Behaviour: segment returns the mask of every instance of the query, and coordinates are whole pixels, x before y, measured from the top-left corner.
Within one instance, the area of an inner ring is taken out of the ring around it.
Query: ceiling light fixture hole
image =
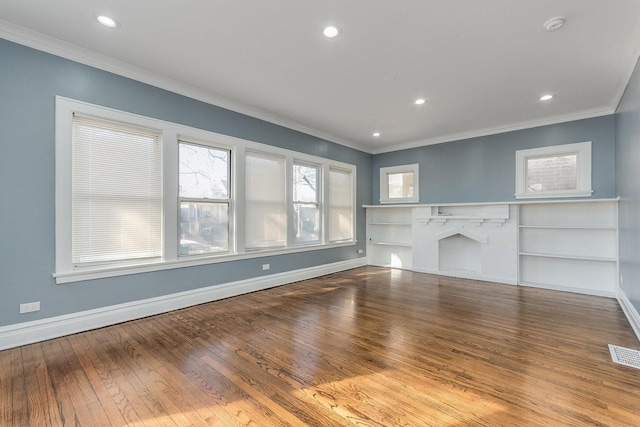
[[[338,36],[342,33],[340,27],[333,25],[325,27],[322,33],[328,38],[333,38]]]
[[[559,30],[564,24],[566,20],[564,17],[555,17],[548,20],[544,23],[544,28],[549,32],[553,32]]]
[[[119,22],[115,19],[107,15],[101,14],[97,14],[96,16],[95,14],[95,19],[102,25],[109,28],[115,28],[119,27]]]

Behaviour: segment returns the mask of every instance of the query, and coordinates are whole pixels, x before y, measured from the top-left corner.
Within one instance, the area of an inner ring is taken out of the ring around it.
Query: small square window
[[[517,174],[516,181],[516,198],[559,197],[578,197],[591,195],[591,142],[580,143],[546,147],[536,149],[520,150],[516,152],[516,170]]]
[[[403,172],[401,173],[392,173],[387,175],[388,185],[388,199],[401,199],[412,198],[414,192],[413,181],[413,172]]]
[[[418,182],[418,163],[411,165],[407,165],[391,167],[385,167],[380,169],[380,203],[419,202]]]

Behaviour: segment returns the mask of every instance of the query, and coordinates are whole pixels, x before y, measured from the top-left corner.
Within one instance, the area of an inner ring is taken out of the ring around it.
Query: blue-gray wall
[[[637,64],[634,72],[616,112],[616,179],[618,195],[621,199],[619,205],[619,244],[620,274],[623,279],[621,287],[637,312],[640,312],[640,70]]]
[[[125,78],[0,39],[0,326],[13,324],[142,299],[263,275],[261,264],[267,260],[271,266],[270,274],[357,258],[356,250],[365,248],[365,216],[361,206],[371,201],[371,155],[201,102]],[[246,260],[60,285],[56,285],[52,276],[55,264],[54,239],[54,102],[56,94],[63,96],[121,110],[345,162],[357,165],[358,246],[352,246]],[[41,312],[18,315],[19,303],[41,301]]]
[[[593,141],[593,198],[616,197],[616,178],[619,193],[622,197],[620,251],[626,293],[640,312],[640,214],[640,173],[640,149],[635,139],[640,139],[640,76],[636,70],[617,115],[564,123],[388,153],[373,156],[275,125],[0,39],[0,181],[0,326],[7,325],[168,294],[262,275],[261,264],[269,262],[274,273],[356,258],[356,250],[365,247],[365,222],[363,204],[378,203],[380,167],[414,163],[420,163],[420,197],[422,203],[514,201],[515,181],[515,150],[586,141]],[[350,163],[358,166],[358,246],[347,247],[230,262],[60,285],[55,285],[52,275],[54,268],[54,102],[56,94],[67,97],[143,115]],[[41,301],[41,312],[18,315],[19,303]],[[616,125],[618,135],[616,168]]]
[[[615,167],[615,124],[614,115],[575,121],[445,143],[374,155],[372,177],[374,204],[379,204],[379,169],[383,167],[419,163],[419,177],[420,203],[494,202],[515,200],[515,150],[588,141],[592,141],[592,180],[593,198],[611,198],[616,196]]]

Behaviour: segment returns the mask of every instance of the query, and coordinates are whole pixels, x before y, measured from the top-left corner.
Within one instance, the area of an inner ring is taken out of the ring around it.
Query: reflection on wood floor
[[[616,301],[605,298],[451,278],[382,268],[365,267],[109,327],[0,352],[0,426],[80,425],[85,426],[225,425],[284,426],[579,426],[583,425],[640,426],[640,370],[611,363],[607,343],[636,348],[640,346]]]

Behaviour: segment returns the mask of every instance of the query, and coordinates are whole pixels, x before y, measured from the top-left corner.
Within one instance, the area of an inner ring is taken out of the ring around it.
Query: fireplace
[[[436,207],[415,208],[412,220],[413,230],[413,269],[416,271],[472,279],[476,279],[513,284],[517,284],[517,206],[504,205],[480,205],[448,206],[444,209]]]

